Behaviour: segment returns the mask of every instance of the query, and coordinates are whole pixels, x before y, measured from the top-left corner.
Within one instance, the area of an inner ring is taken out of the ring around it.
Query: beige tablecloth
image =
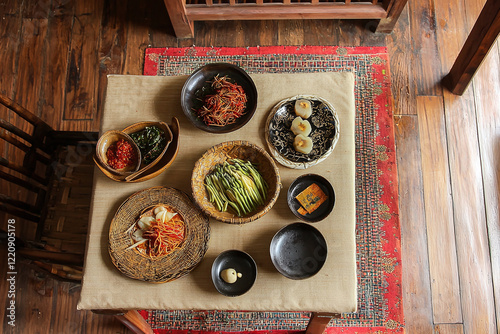
[[[357,309],[357,288],[355,250],[355,201],[354,78],[352,73],[318,73],[314,74],[252,74],[258,91],[258,105],[255,116],[243,128],[228,134],[209,134],[194,127],[183,114],[180,105],[180,92],[186,77],[109,76],[101,130],[121,129],[135,122],[147,120],[162,120],[169,123],[175,115],[181,123],[180,147],[177,158],[170,168],[157,177],[145,182],[128,184],[108,180],[97,168],[94,175],[94,189],[88,241],[79,309],[170,309],[284,311],[353,312]],[[160,185],[174,187],[191,194],[190,177],[196,160],[211,146],[227,140],[244,139],[268,149],[265,143],[264,126],[269,111],[278,101],[298,94],[311,94],[320,96],[331,102],[338,113],[340,124],[340,138],[334,152],[323,162],[306,170],[291,169],[279,165],[283,188],[273,209],[261,219],[244,225],[231,225],[211,220],[211,236],[207,253],[201,263],[188,276],[163,284],[153,284],[131,279],[121,274],[112,264],[107,247],[110,222],[119,205],[131,194],[139,190]],[[336,203],[332,212],[325,220],[312,224],[325,235],[328,247],[328,255],[325,265],[317,275],[304,280],[285,279],[274,267],[269,256],[269,245],[273,235],[283,226],[298,221],[286,205],[286,191],[294,178],[306,173],[319,173],[331,181],[336,193]],[[229,249],[239,249],[247,252],[257,261],[258,277],[252,289],[241,297],[225,297],[217,292],[212,283],[210,273],[212,262],[219,253]]]

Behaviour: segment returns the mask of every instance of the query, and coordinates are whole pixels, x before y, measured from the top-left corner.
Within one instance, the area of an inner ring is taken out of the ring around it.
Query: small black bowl
[[[294,214],[298,218],[308,222],[317,222],[322,220],[328,216],[333,209],[335,202],[335,192],[330,182],[320,175],[314,174],[305,174],[298,177],[290,186],[287,193],[287,202],[290,209]],[[313,183],[316,183],[320,188],[328,197],[316,210],[311,213],[307,213],[303,215],[298,212],[301,205],[295,197],[299,194]]]
[[[204,66],[198,69],[190,75],[184,84],[181,93],[181,105],[184,113],[193,124],[200,129],[212,133],[226,133],[234,131],[240,128],[248,122],[253,116],[255,112],[257,104],[257,89],[251,77],[241,68],[235,65],[227,63],[212,63]],[[237,119],[235,123],[224,126],[213,126],[205,124],[197,115],[195,110],[202,108],[204,95],[211,94],[210,83],[216,75],[229,77],[229,81],[241,85],[247,97],[246,108],[245,113]]]
[[[257,265],[251,256],[245,252],[237,250],[228,250],[219,254],[212,265],[211,274],[214,285],[218,292],[226,296],[232,297],[241,295],[250,290],[256,280],[257,274]],[[226,283],[221,277],[221,273],[224,269],[234,268],[237,272],[242,274],[242,277],[237,279],[236,283]]]
[[[270,254],[272,262],[277,270],[283,275],[288,278],[296,280],[312,277],[320,271],[326,261],[327,255],[327,246],[326,241],[320,231],[308,224],[299,222],[285,226],[274,235],[270,245]]]

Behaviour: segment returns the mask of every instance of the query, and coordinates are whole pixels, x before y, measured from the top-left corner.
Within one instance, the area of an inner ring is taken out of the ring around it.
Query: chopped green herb
[[[138,132],[132,133],[130,136],[138,146],[141,152],[144,164],[149,164],[156,159],[163,150],[166,144],[166,140],[164,132],[159,128],[155,126],[149,126]]]

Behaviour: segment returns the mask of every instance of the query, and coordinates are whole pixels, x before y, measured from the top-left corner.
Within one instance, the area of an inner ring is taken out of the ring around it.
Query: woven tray
[[[233,224],[241,224],[250,222],[260,218],[268,212],[274,205],[278,197],[282,186],[279,171],[271,156],[262,148],[246,141],[229,141],[214,146],[204,153],[201,158],[197,161],[193,170],[191,182],[194,200],[203,211],[208,215],[222,222]],[[267,196],[266,202],[259,208],[245,216],[239,217],[231,212],[221,212],[209,201],[207,192],[204,184],[206,175],[218,164],[220,164],[230,158],[238,158],[243,160],[250,161],[258,166],[257,168],[268,185]]]
[[[167,187],[153,187],[135,193],[122,203],[111,222],[109,234],[109,251],[113,264],[125,275],[131,278],[148,282],[163,283],[185,276],[202,260],[207,250],[210,236],[210,230],[208,217],[194,205],[186,194],[176,189]],[[144,209],[157,204],[167,204],[176,210],[184,218],[185,226],[185,239],[180,247],[167,255],[153,259],[142,255],[135,249],[126,250],[133,242],[126,230],[136,222],[141,213]]]

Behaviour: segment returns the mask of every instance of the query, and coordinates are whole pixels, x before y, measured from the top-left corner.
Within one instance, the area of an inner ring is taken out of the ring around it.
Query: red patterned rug
[[[358,305],[358,312],[343,314],[341,319],[331,320],[326,333],[404,333],[401,279],[401,255],[397,176],[394,137],[394,129],[389,64],[386,47],[331,47],[315,46],[285,47],[272,47],[228,48],[151,48],[146,50],[144,70],[144,75],[172,76],[189,74],[202,65],[213,62],[227,62],[237,64],[250,73],[284,73],[338,71],[352,71],[355,75],[356,123],[356,170]],[[257,312],[212,310],[208,311],[145,310],[140,312],[157,333],[182,334],[186,333],[259,332],[286,334],[304,331],[310,318],[310,312]]]

